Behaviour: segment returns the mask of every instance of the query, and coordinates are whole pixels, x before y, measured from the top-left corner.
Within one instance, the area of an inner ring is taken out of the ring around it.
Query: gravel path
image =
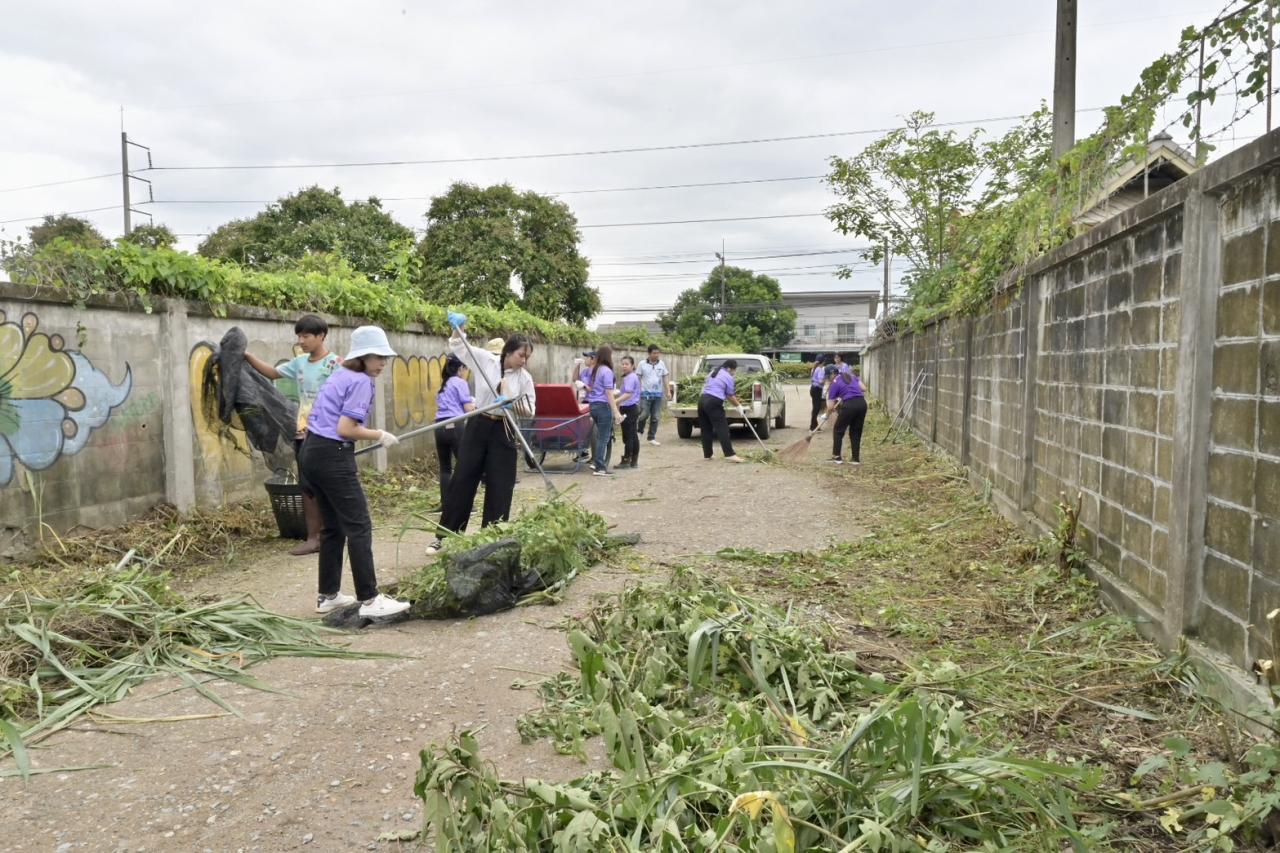
[[[567,666],[569,658],[559,620],[584,609],[595,596],[619,589],[646,569],[596,568],[577,581],[559,606],[523,608],[481,619],[410,623],[368,630],[353,637],[354,648],[404,655],[395,660],[274,660],[251,671],[278,694],[221,684],[213,685],[240,713],[173,722],[132,723],[86,718],[32,750],[33,767],[104,766],[97,770],[41,775],[30,780],[0,779],[0,851],[103,850],[245,851],[378,849],[380,833],[418,828],[421,810],[411,791],[421,748],[461,728],[480,727],[481,746],[503,775],[568,778],[584,771],[579,760],[556,755],[546,742],[521,745],[514,718],[537,703],[533,690],[512,690],[515,679],[533,680]],[[621,530],[641,533],[641,552],[658,559],[734,546],[776,550],[809,548],[857,534],[835,523],[869,504],[839,505],[808,466],[733,465],[703,461],[697,441],[679,441],[670,420],[663,423],[661,448],[643,445],[639,467],[606,479],[583,474],[553,477],[558,487],[576,484],[583,500]],[[266,608],[307,617],[313,604],[314,561],[280,555],[216,574],[209,590],[252,593]],[[173,681],[152,682],[107,710],[118,717],[166,717],[221,714],[220,709]],[[380,531],[375,554],[384,583],[420,561],[426,537],[412,533],[397,544],[392,529]],[[776,432],[768,443],[777,448],[802,437],[807,420],[807,389],[793,387],[789,401],[791,429]],[[545,493],[537,475],[524,473],[516,502],[536,502]],[[734,433],[741,453],[755,446],[749,433]],[[826,440],[820,437],[809,462],[827,458]],[[865,468],[848,476],[869,477]]]

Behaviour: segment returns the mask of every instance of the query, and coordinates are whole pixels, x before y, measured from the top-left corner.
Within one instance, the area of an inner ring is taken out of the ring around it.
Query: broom
[[[829,416],[825,412],[820,416],[818,425],[805,436],[789,445],[778,453],[779,458],[787,462],[799,462],[807,453],[812,439],[824,426]]]

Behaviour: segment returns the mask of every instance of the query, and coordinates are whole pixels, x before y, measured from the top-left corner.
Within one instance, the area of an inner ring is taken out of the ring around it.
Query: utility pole
[[[149,148],[129,140],[126,132],[122,128],[121,135],[121,162],[123,221],[123,232],[126,237],[132,233],[132,212],[152,218],[150,213],[133,209],[131,205],[130,180],[139,180],[148,184],[148,201],[142,203],[150,203],[154,201],[153,191],[151,181],[131,173],[129,163],[129,146],[137,147],[147,152],[147,164],[146,169],[152,169],[151,153]]]
[[[1056,44],[1054,77],[1052,154],[1056,163],[1074,147],[1075,90],[1076,76],[1076,0],[1057,0]]]
[[[720,262],[720,269],[721,273],[720,284],[720,315],[718,324],[723,324],[726,315],[725,252],[725,243],[722,237],[722,248],[721,252],[715,254]]]

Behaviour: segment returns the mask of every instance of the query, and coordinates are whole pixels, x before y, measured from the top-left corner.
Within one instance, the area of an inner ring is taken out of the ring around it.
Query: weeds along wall
[[[80,528],[118,524],[166,501],[183,510],[263,495],[262,483],[271,473],[236,424],[224,425],[217,417],[217,402],[204,389],[204,367],[228,328],[239,325],[248,337],[249,351],[275,364],[294,356],[293,316],[266,309],[231,307],[224,316],[214,316],[206,306],[175,300],[156,300],[150,313],[118,294],[94,300],[87,308],[77,308],[51,292],[0,283],[0,553],[8,553]],[[398,354],[380,376],[372,425],[398,434],[434,421],[446,340],[412,329],[388,334]],[[538,382],[565,382],[580,348],[538,343],[528,368]],[[363,456],[364,463],[381,468],[419,456],[434,456],[434,440],[430,434]],[[330,350],[344,354],[358,319],[328,317]],[[697,357],[668,353],[663,356],[677,377],[695,368]]]
[[[1280,138],[1277,131],[1223,158],[1028,266],[980,315],[944,317],[924,328],[872,346],[863,356],[872,391],[897,413],[916,382],[920,389],[905,411],[915,432],[964,464],[1005,513],[1042,531],[1058,522],[1057,501],[1081,496],[1084,543],[1106,592],[1116,605],[1134,614],[1169,648],[1188,636],[1242,669],[1273,655],[1266,615],[1280,605]]]

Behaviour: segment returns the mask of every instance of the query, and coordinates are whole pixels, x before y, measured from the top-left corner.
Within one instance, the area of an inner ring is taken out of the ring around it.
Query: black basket
[[[307,526],[303,503],[301,486],[296,482],[280,482],[266,481],[264,484],[270,499],[272,509],[281,537],[302,540],[307,539]]]

